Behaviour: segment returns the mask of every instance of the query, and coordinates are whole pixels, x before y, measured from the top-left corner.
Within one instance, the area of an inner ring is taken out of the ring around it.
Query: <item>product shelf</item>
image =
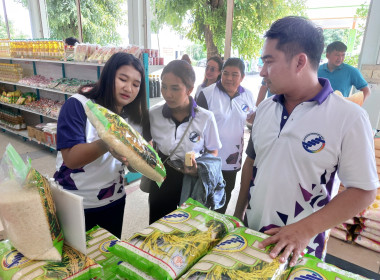
[[[72,95],[76,93],[67,92],[54,89],[50,88],[42,87],[40,87],[29,85],[24,84],[15,82],[6,81],[0,80],[0,83],[12,85],[23,87],[25,87],[29,88],[42,90],[57,93],[67,95]]]
[[[24,111],[39,115],[45,117],[56,120],[58,120],[58,117],[51,116],[46,114],[43,114],[37,111],[35,111],[27,108],[26,109],[24,105],[19,105],[10,103],[0,102],[1,105],[3,105],[14,108]]]

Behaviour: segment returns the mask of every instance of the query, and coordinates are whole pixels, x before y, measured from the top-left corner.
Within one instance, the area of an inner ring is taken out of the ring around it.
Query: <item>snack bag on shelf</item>
[[[22,279],[37,280],[41,279],[52,280],[62,279],[79,280],[96,279],[102,279],[102,268],[91,259],[68,245],[63,246],[62,260],[59,262],[30,260],[14,248],[10,242],[6,240],[0,242],[0,258],[1,262],[0,271],[0,279]]]
[[[10,144],[8,144],[0,165],[0,216],[8,238],[14,247],[28,259],[41,260],[61,261],[63,241],[63,232],[58,221],[48,179],[41,175],[38,171],[31,167],[30,163],[25,164],[20,156]]]
[[[183,274],[218,243],[226,234],[234,229],[244,225],[237,219],[230,216],[221,214],[208,209],[198,202],[190,198],[176,210],[152,224],[140,232],[137,232],[126,241],[119,242],[109,249],[110,252],[118,256],[131,265],[140,271],[156,279],[177,279]],[[123,267],[122,271],[126,272],[127,267]]]
[[[179,279],[202,279],[206,280],[221,279],[229,280],[236,279],[286,279],[289,272],[287,269],[288,263],[279,263],[279,257],[273,260],[269,255],[270,250],[275,246],[271,245],[263,249],[258,249],[258,243],[270,236],[244,227],[243,227],[239,227],[229,233],[208,253],[193,266]]]
[[[85,111],[91,123],[96,129],[99,136],[107,145],[111,147],[119,154],[126,157],[132,168],[141,173],[150,179],[156,181],[159,187],[165,179],[166,173],[165,169],[157,153],[145,140],[141,135],[120,116],[97,104],[95,104],[90,100],[86,102]]]
[[[295,266],[292,269],[289,275],[288,280],[304,279],[315,279],[338,280],[336,279],[345,280],[368,280],[368,279],[357,274],[352,273],[341,269],[337,267],[330,264],[326,263],[315,257],[310,255],[306,254],[303,258],[299,260]]]
[[[95,227],[86,232],[86,238],[87,256],[92,259],[98,264],[102,267],[104,275],[103,274],[102,280],[113,280],[119,277],[116,272],[118,268],[118,264],[123,261],[118,257],[110,253],[108,249],[116,244],[119,240],[119,239],[106,230],[96,225]]]

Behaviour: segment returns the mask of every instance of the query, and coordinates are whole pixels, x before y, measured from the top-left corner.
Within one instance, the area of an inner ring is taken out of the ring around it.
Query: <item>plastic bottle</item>
[[[160,84],[159,75],[156,75],[155,83],[156,85],[156,97],[161,97],[161,93]]]
[[[155,94],[155,85],[154,80],[152,75],[149,75],[149,98],[152,98],[156,96],[154,96]]]

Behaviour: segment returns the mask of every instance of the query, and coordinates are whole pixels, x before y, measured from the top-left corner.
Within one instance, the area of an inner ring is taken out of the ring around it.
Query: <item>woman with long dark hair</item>
[[[115,154],[99,137],[95,129],[88,120],[84,110],[84,104],[89,100],[101,105],[126,119],[126,121],[145,137],[149,137],[149,117],[147,108],[144,69],[139,59],[130,54],[122,53],[115,53],[105,64],[98,82],[81,88],[78,93],[69,98],[62,107],[58,120],[57,141],[57,170],[54,176],[56,182],[68,191],[83,197],[86,231],[97,225],[106,229],[119,238],[121,235],[126,193],[123,184],[123,165],[128,163],[128,159]]]

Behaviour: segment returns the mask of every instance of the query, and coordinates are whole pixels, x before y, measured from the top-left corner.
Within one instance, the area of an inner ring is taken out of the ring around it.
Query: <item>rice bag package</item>
[[[102,267],[104,275],[103,274],[102,280],[108,280],[119,279],[116,272],[117,270],[118,264],[122,262],[120,258],[110,253],[108,249],[117,243],[119,239],[106,230],[98,226],[96,226],[90,230],[86,232],[86,238],[87,256],[89,257]]]
[[[286,279],[289,272],[287,269],[288,264],[279,262],[278,258],[273,259],[268,255],[273,245],[268,246],[264,249],[259,249],[257,244],[269,236],[265,234],[243,227],[235,229],[223,238],[214,248],[192,267],[179,279],[196,280],[209,280],[220,279],[227,280],[231,279],[242,280],[251,279],[249,280],[260,279]]]
[[[143,137],[120,116],[97,104],[95,104],[90,100],[86,102],[85,110],[86,114],[91,123],[96,129],[99,136],[106,144],[114,149],[116,153],[126,157],[131,167],[145,176],[154,181],[160,186],[164,180],[166,175],[165,167],[163,165],[156,151],[147,143]]]
[[[126,241],[122,241],[109,248],[109,251],[120,257],[125,261],[137,269],[156,279],[177,279],[184,273],[213,247],[229,232],[237,227],[242,226],[241,222],[235,218],[215,212],[206,208],[202,204],[190,198],[177,209],[141,231],[136,233]]]
[[[368,279],[359,275],[340,269],[337,267],[322,261],[316,257],[306,254],[303,258],[299,260],[295,266],[292,269],[289,275],[288,280],[308,279],[314,279],[337,280],[368,280]]]
[[[139,270],[131,265],[125,262],[121,262],[118,266],[118,275],[120,275],[124,279],[143,280],[156,280],[156,279]]]
[[[1,262],[0,275],[0,279],[7,280],[25,279],[32,280],[36,279],[57,280],[67,279],[74,280],[88,280],[97,277],[100,279],[102,275],[102,271],[101,267],[88,257],[68,245],[63,245],[62,261],[60,262],[42,261],[30,260],[14,248],[8,240],[0,241],[0,258]]]
[[[24,163],[19,155],[10,144],[7,147],[1,163],[0,190],[0,216],[6,233],[6,237],[10,240],[13,246],[28,259],[37,260],[61,261],[63,242],[63,232],[58,221],[48,179],[43,176],[36,170]]]

